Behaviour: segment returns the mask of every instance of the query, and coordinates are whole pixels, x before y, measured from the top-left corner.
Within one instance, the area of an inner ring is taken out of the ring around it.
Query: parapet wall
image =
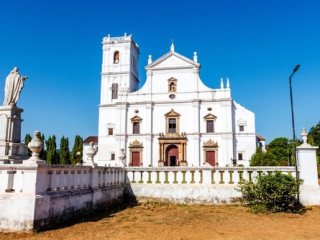
[[[126,168],[128,178],[127,182],[130,186],[134,195],[139,198],[144,199],[150,199],[180,203],[207,204],[217,204],[234,203],[238,202],[241,197],[241,193],[237,191],[238,185],[242,180],[253,181],[257,175],[264,173],[267,174],[276,170],[286,174],[290,174],[295,177],[295,167],[217,167],[206,166],[202,167],[154,167],[144,168],[134,167]]]
[[[27,231],[33,229],[37,229],[56,224],[60,222],[74,217],[86,212],[89,212],[102,206],[109,205],[117,201],[122,199],[124,188],[124,173],[123,168],[107,167],[74,166],[64,165],[51,166],[47,165],[40,166],[36,165],[32,166],[20,165],[0,165],[0,230],[15,231]]]

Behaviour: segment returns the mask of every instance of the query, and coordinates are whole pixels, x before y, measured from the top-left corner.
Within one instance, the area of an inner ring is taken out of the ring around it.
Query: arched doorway
[[[179,150],[177,146],[175,145],[171,145],[167,147],[166,152],[166,159],[165,166],[178,166],[179,160]]]

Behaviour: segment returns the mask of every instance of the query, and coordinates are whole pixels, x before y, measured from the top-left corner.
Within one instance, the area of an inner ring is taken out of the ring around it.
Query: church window
[[[115,160],[115,153],[111,153],[111,160]]]
[[[120,56],[119,51],[115,51],[114,54],[114,59],[113,60],[114,64],[118,64],[119,62]]]
[[[137,115],[131,118],[132,126],[132,133],[135,134],[140,134],[140,124],[143,119],[141,118]]]
[[[181,115],[173,110],[172,108],[171,111],[165,114],[166,132],[167,133],[175,133],[175,134],[179,133],[179,123],[180,117]]]
[[[205,116],[204,115],[204,119],[206,126],[204,127],[206,127],[205,131],[207,132],[205,133],[214,133],[215,129],[214,130],[215,120],[218,118],[210,113],[208,114]]]
[[[113,128],[108,128],[108,135],[113,135]]]
[[[140,122],[133,122],[133,134],[140,134]]]
[[[172,77],[173,78],[168,79],[168,92],[176,92],[177,84],[177,79],[176,79]]]
[[[207,129],[207,133],[213,133],[214,131],[214,121],[212,120],[208,120],[206,121]]]
[[[118,97],[118,83],[112,83],[112,91],[111,89],[112,93],[112,99],[117,99]]]
[[[243,132],[244,130],[244,125],[240,125],[239,127],[239,131]]]
[[[169,133],[176,133],[176,118],[169,118]]]

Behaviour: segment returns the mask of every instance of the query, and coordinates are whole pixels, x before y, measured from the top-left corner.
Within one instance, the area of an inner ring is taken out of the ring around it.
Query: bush
[[[253,212],[297,212],[300,206],[297,202],[297,198],[296,197],[299,192],[299,185],[303,182],[302,180],[296,181],[296,179],[290,175],[285,175],[280,172],[276,171],[268,175],[264,174],[259,175],[255,178],[256,182],[252,182],[244,180],[240,185],[238,191],[242,192],[243,198],[243,202],[247,205],[252,207]]]

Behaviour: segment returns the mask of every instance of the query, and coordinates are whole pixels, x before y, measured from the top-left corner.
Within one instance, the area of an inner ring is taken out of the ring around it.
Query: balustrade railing
[[[290,174],[295,177],[296,173],[294,167],[169,167],[155,168],[149,167],[147,168],[133,167],[126,168],[127,178],[127,183],[134,184],[199,184],[222,185],[239,184],[243,180],[254,181],[255,177],[263,173],[268,174],[274,171],[279,171],[285,174]]]
[[[123,185],[125,177],[123,168],[117,167],[97,167],[93,168],[89,166],[53,165],[55,166],[26,166],[22,165],[10,166],[0,165],[0,193],[37,193],[48,192],[46,193],[64,191],[80,190],[96,188],[105,188],[115,186]]]

